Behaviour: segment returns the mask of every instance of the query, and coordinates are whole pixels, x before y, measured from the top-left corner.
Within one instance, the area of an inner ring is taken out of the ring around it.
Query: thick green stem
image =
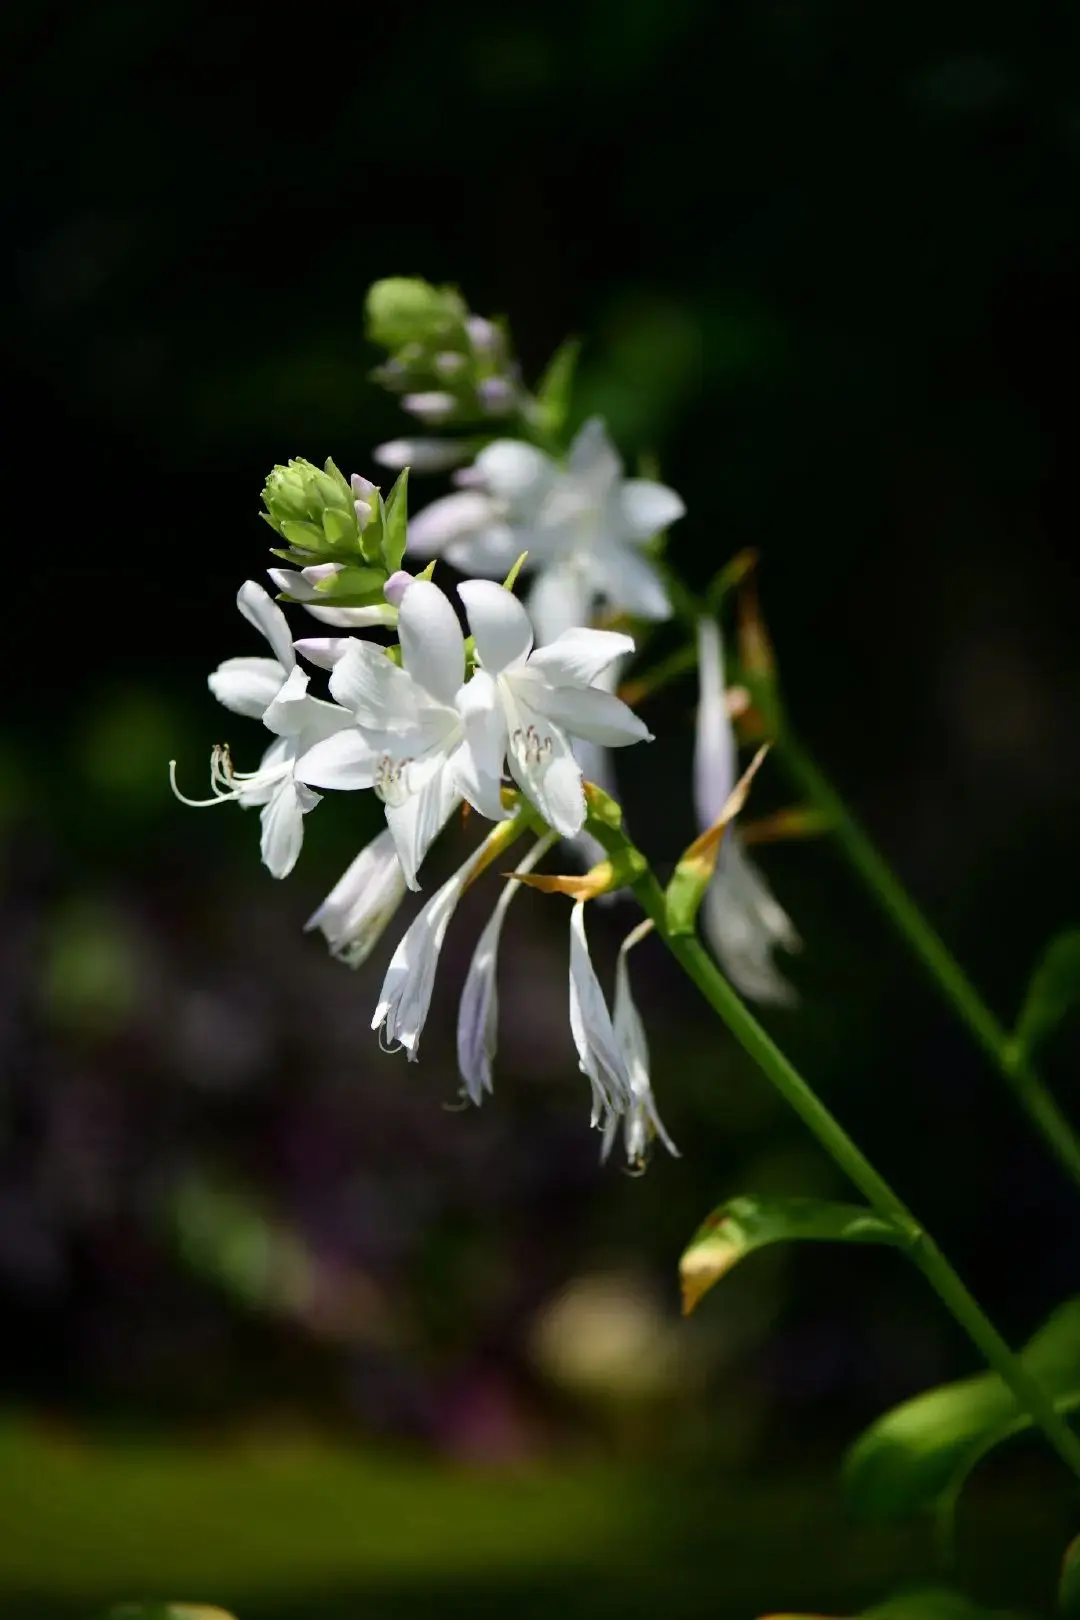
[[[665,895],[650,870],[634,883],[634,892],[669,949],[708,1002],[841,1169],[880,1215],[896,1224],[908,1237],[906,1251],[960,1326],[1038,1426],[1073,1473],[1080,1479],[1080,1441],[1057,1411],[1051,1399],[1014,1354],[928,1234],[746,1008],[695,936],[669,933]]]
[[[1022,1109],[1076,1183],[1080,1187],[1080,1138],[1027,1058],[1015,1052],[1008,1033],[986,1005],[964,971],[903,888],[827,778],[781,722],[773,751],[791,779],[822,813],[846,857],[1006,1081]]]

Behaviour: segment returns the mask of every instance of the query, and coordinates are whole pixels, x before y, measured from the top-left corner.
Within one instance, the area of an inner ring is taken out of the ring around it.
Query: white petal
[[[397,623],[397,609],[389,603],[378,603],[360,607],[323,607],[307,601],[304,608],[316,619],[332,627],[343,629],[391,628]]]
[[[489,497],[481,492],[469,489],[440,498],[409,519],[408,527],[408,551],[414,554],[437,555],[451,542],[473,534],[497,519],[497,514]]]
[[[460,1000],[457,1030],[458,1067],[464,1084],[464,1094],[479,1106],[484,1092],[493,1090],[491,1067],[497,1044],[498,1003],[496,977],[497,955],[503,922],[510,904],[522,884],[511,878],[506,884],[473,954]],[[555,841],[549,836],[540,840],[515,869],[520,872],[530,872]]]
[[[469,576],[498,579],[504,578],[523,550],[535,550],[530,530],[511,527],[508,523],[499,521],[491,523],[469,535],[448,543],[443,553],[447,561],[460,572]],[[534,560],[531,551],[530,563]]]
[[[605,423],[600,417],[592,417],[582,426],[571,445],[567,459],[567,468],[572,477],[586,486],[594,496],[601,496],[622,474],[622,462],[608,434]]]
[[[372,456],[377,463],[393,470],[402,470],[407,466],[415,473],[437,472],[456,467],[471,457],[472,448],[468,439],[442,439],[419,437],[393,440],[376,447]]]
[[[491,496],[512,508],[521,507],[533,512],[538,501],[557,477],[559,471],[555,462],[540,450],[519,440],[506,439],[493,442],[484,448],[476,458],[475,466]]]
[[[312,807],[290,776],[283,779],[280,785],[261,812],[261,850],[263,862],[275,878],[284,878],[292,871],[300,852],[303,839],[303,817],[305,808]]]
[[[276,658],[286,673],[292,670],[295,664],[291,633],[285,615],[264,589],[253,581],[247,581],[240,588],[237,598],[237,605],[242,615],[267,639]]]
[[[259,657],[239,657],[226,660],[208,677],[208,684],[213,695],[230,711],[249,717],[259,719],[274,700],[284,683],[284,671],[276,660]]]
[[[400,803],[385,803],[386,818],[408,887],[415,890],[420,888],[417,873],[426,853],[460,801],[452,761],[440,758],[430,763],[434,766],[421,784]]]
[[[441,703],[452,705],[465,675],[464,637],[456,614],[446,595],[430,581],[416,580],[404,594],[399,612],[398,629],[404,667],[410,677]]]
[[[625,703],[612,694],[594,687],[550,686],[542,679],[530,680],[533,665],[531,660],[526,670],[508,677],[532,710],[553,722],[568,734],[605,747],[618,747],[653,739],[647,726]]]
[[[694,759],[694,801],[699,825],[704,830],[717,820],[734,787],[737,776],[737,753],[735,736],[725,700],[722,645],[718,627],[714,619],[703,617],[698,620],[697,633],[699,686]]]
[[[633,653],[635,645],[632,637],[614,632],[576,627],[565,631],[554,641],[537,649],[529,658],[529,670],[540,670],[551,685],[581,688],[592,686],[611,671],[616,660]]]
[[[745,852],[733,831],[729,831],[721,848],[716,874],[706,893],[702,909],[703,930],[716,953],[720,966],[743,996],[762,1003],[783,1006],[794,1005],[797,995],[775,966],[772,953],[779,945],[790,951],[798,948],[800,941],[789,918],[773,895],[761,871]]]
[[[672,609],[663,581],[653,565],[646,557],[625,546],[597,545],[590,558],[592,583],[596,593],[604,598],[612,609],[652,621],[663,621],[671,616]]]
[[[485,580],[468,580],[457,587],[464,605],[480,662],[490,674],[497,675],[509,665],[525,657],[531,648],[533,638],[532,627],[525,609],[512,593],[494,582]]]
[[[309,677],[298,667],[294,667],[262,717],[264,725],[276,734],[287,737],[296,735],[302,727],[306,707],[309,701],[307,691]]]
[[[295,772],[299,780],[314,786],[350,791],[371,788],[374,784],[380,756],[357,729],[342,730],[311,747],[296,761]]]
[[[493,820],[505,819],[508,813],[501,803],[501,781],[507,743],[507,723],[495,679],[482,670],[478,670],[457,694],[457,705],[464,731],[464,742],[455,755],[455,767],[459,789],[465,799],[481,814]]]
[[[354,967],[359,966],[368,956],[403,899],[406,885],[390,831],[384,828],[359,854],[305,925],[305,929],[320,928],[333,952]]]
[[[625,1142],[628,1163],[643,1167],[653,1137],[658,1135],[671,1154],[678,1156],[678,1152],[664,1127],[656,1109],[651,1086],[649,1049],[644,1025],[632,996],[628,968],[628,952],[644,937],[640,927],[633,930],[624,942],[617,959],[615,991],[612,1020],[617,1041],[626,1063],[631,1082],[633,1101],[625,1116]]]
[[[419,709],[420,693],[408,674],[390,659],[382,648],[356,638],[350,638],[347,646],[331,672],[329,687],[334,699],[352,712],[360,723],[377,730],[390,729],[396,725],[415,724]]]
[[[525,603],[535,630],[537,642],[542,647],[553,642],[565,632],[583,624],[590,617],[591,591],[585,572],[572,556],[569,560],[539,569],[531,586]]]
[[[355,724],[354,717],[350,711],[330,702],[309,697],[298,716],[300,723],[299,731],[295,734],[297,755],[302,754],[318,743],[340,732],[352,729]]]
[[[646,541],[667,528],[685,514],[685,505],[676,492],[661,484],[647,479],[628,479],[621,484],[617,496],[621,519],[628,537],[638,542]]]
[[[574,756],[568,740],[559,728],[534,711],[514,693],[507,694],[508,683],[504,683],[503,691],[510,728],[508,759],[512,775],[549,825],[564,837],[575,837],[581,830],[587,816],[580,766]]]
[[[325,670],[332,670],[345,652],[352,638],[344,637],[314,637],[296,639],[293,644],[296,651],[310,663]]]
[[[372,1025],[373,1030],[382,1027],[386,1042],[403,1046],[410,1061],[416,1061],[420,1036],[428,1013],[438,959],[449,923],[463,889],[462,874],[460,870],[442,886],[420,912],[397,946],[384,979]]]
[[[267,570],[268,576],[280,592],[298,602],[305,602],[317,598],[317,592],[304,578],[302,574],[293,570],[281,568],[271,568]]]
[[[619,1113],[630,1103],[632,1096],[631,1080],[618,1044],[606,1001],[591,962],[584,925],[584,902],[578,900],[572,908],[570,950],[570,1023],[581,1069],[591,1080],[594,1093],[593,1123],[597,1124],[604,1110]]]

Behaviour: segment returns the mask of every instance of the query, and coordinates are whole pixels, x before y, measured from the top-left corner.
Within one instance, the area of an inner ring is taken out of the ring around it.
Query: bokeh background
[[[683,1155],[636,1179],[599,1165],[565,1023],[565,906],[524,895],[507,926],[498,1094],[479,1114],[452,1112],[454,997],[490,897],[478,892],[455,923],[418,1067],[382,1056],[367,1028],[388,945],[357,975],[329,961],[301,924],[374,825],[370,806],[326,801],[292,880],[276,886],[258,864],[253,817],[188,813],[167,792],[168,758],[193,788],[222,725],[204,678],[220,657],[255,649],[232,604],[237,585],[269,562],[257,495],[270,464],[300,454],[368,471],[370,447],[406,426],[394,401],[370,384],[360,302],[370,280],[394,273],[457,281],[477,311],[507,314],[531,376],[568,331],[587,339],[575,414],[603,410],[628,457],[650,450],[689,504],[672,553],[695,582],[753,544],[794,719],[1002,1016],[1011,1016],[1042,941],[1076,916],[1075,381],[1080,360],[1080,24],[1066,5],[914,0],[902,7],[823,0],[480,0],[282,14],[181,0],[44,5],[12,0],[3,19],[7,323],[7,668],[0,735],[0,1528],[0,1612],[17,1620],[90,1616],[117,1599],[151,1594],[219,1602],[249,1620],[472,1613],[750,1616],[787,1607],[845,1612],[934,1562],[929,1531],[869,1532],[845,1520],[835,1478],[843,1446],[884,1406],[975,1363],[932,1297],[886,1253],[802,1250],[757,1256],[682,1325],[674,1276],[680,1248],[710,1206],[737,1192],[846,1190],[658,951],[638,953],[660,1106]],[[940,1239],[1007,1333],[1019,1340],[1077,1281],[1079,1217],[1055,1166],[1023,1130],[1010,1100],[827,845],[767,851],[766,870],[806,941],[791,969],[802,1005],[766,1022]],[[1075,1527],[1055,1466],[1034,1445],[984,1473],[961,1517],[961,1565],[985,1599],[1046,1600],[1058,1551]],[[662,869],[690,834],[691,682],[649,711],[664,747],[625,771],[627,805]],[[1066,1107],[1078,1113],[1077,1036],[1062,1032],[1047,1066]],[[609,966],[621,919],[594,922],[598,955]]]

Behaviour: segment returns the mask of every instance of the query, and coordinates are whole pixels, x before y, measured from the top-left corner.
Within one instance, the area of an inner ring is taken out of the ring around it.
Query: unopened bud
[[[407,466],[417,473],[444,471],[457,466],[475,452],[477,441],[466,439],[440,439],[419,437],[397,439],[378,446],[373,453],[375,460],[381,465],[394,470],[401,470]]]
[[[317,587],[324,582],[343,572],[344,565],[339,563],[323,563],[325,564],[311,565],[301,570],[301,575],[306,582],[313,587]]]
[[[355,499],[370,502],[376,493],[378,487],[372,481],[357,473],[351,475],[350,483]]]
[[[384,587],[384,595],[389,603],[395,607],[400,607],[405,593],[408,588],[414,581],[414,576],[404,570],[397,570],[388,579]]]
[[[440,391],[428,391],[404,395],[402,402],[403,408],[426,423],[435,424],[445,421],[452,415],[456,407],[456,401],[451,394]]]
[[[504,377],[491,377],[480,382],[477,389],[478,397],[482,407],[489,415],[502,415],[511,410],[515,402],[516,392],[512,384]]]
[[[444,351],[435,356],[435,369],[442,376],[446,378],[452,378],[461,372],[466,365],[466,358],[463,354],[453,351]]]
[[[465,327],[472,349],[479,355],[489,356],[497,352],[501,343],[501,335],[497,326],[491,321],[476,315],[469,315],[465,322]]]
[[[437,287],[420,278],[392,277],[375,282],[366,295],[366,313],[368,334],[374,342],[394,351],[411,342],[424,343],[460,328],[467,312],[461,296],[451,287]]]

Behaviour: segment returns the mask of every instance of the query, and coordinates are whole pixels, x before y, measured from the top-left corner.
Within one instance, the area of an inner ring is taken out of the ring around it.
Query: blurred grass
[[[539,1613],[697,1616],[705,1609],[717,1620],[742,1620],[786,1605],[848,1614],[902,1577],[927,1573],[932,1553],[923,1527],[867,1532],[845,1522],[836,1495],[805,1476],[767,1483],[611,1469],[594,1463],[511,1475],[469,1471],[393,1454],[356,1453],[315,1440],[272,1439],[229,1444],[95,1441],[9,1422],[0,1433],[0,1610],[6,1620],[86,1620],[115,1601],[159,1597],[219,1604],[245,1620],[353,1620],[366,1615]],[[991,1595],[1030,1600],[1045,1584],[1024,1571],[1051,1571],[1065,1530],[1027,1491],[982,1501],[976,1540],[982,1563],[1008,1557],[1010,1564],[982,1571]]]

